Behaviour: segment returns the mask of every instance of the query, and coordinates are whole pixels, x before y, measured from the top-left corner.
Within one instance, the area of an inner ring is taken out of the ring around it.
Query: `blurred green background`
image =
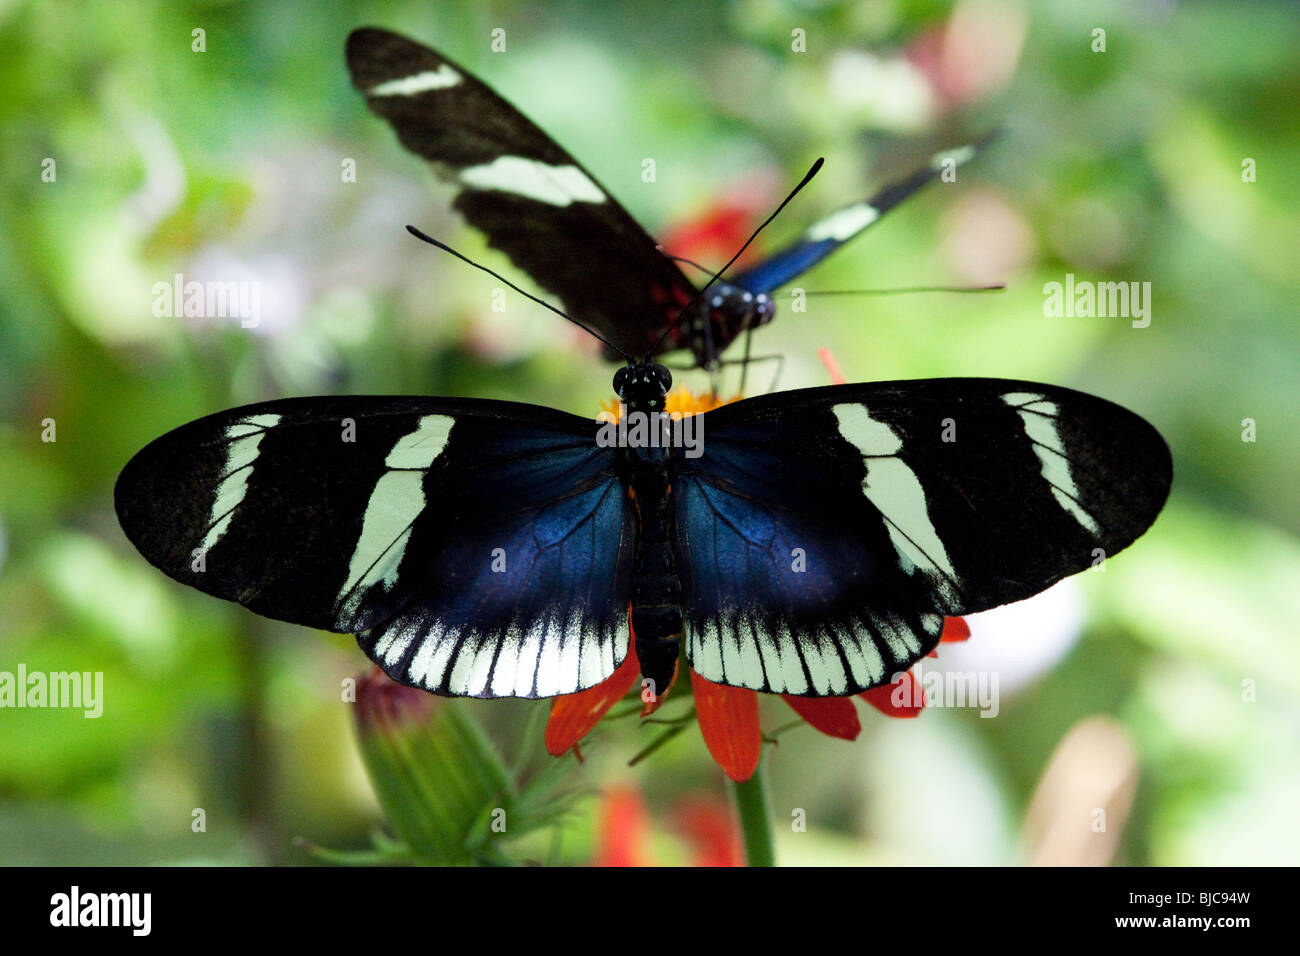
[[[365,846],[381,815],[361,765],[341,682],[367,665],[352,639],[271,622],[173,583],[148,566],[121,536],[110,502],[116,472],[146,441],[191,418],[240,403],[320,392],[432,393],[523,400],[595,416],[612,374],[578,332],[512,293],[505,312],[491,311],[492,280],[409,238],[411,222],[523,281],[449,212],[450,193],[371,116],[346,79],[342,41],[359,24],[385,25],[435,46],[477,73],[561,142],[659,237],[738,209],[755,224],[818,155],[826,168],[759,241],[768,248],[945,147],[1002,124],[1005,136],[950,184],[933,185],[798,283],[814,290],[1007,281],[1006,293],[812,299],[803,315],[784,307],[754,349],[788,356],[781,388],[827,383],[816,349],[830,347],[850,380],[957,375],[1010,376],[1074,386],[1125,404],[1160,427],[1175,453],[1174,495],[1156,526],[1124,555],[1024,606],[972,619],[973,639],[922,665],[999,675],[999,715],[932,706],[915,721],[891,720],[860,704],[863,734],[850,745],[798,727],[765,755],[782,862],[1268,864],[1300,859],[1300,588],[1297,300],[1300,296],[1300,17],[1294,5],[1148,2],[700,2],[121,3],[0,1],[0,671],[103,671],[104,716],[59,709],[0,709],[0,863],[312,862],[293,836],[343,848]],[[639,789],[648,807],[655,859],[682,862],[681,800],[726,803],[725,781],[693,728],[633,769],[626,762],[652,735],[628,719],[598,729],[573,785]],[[179,272],[191,278],[256,279],[262,290],[262,324],[154,316],[152,287]],[[1151,282],[1152,322],[1044,316],[1044,282],[1078,279]],[[546,702],[469,702],[507,754],[542,750],[526,719]],[[601,843],[601,797],[592,793],[565,827],[562,859],[587,862]],[[720,266],[731,248],[675,248]],[[771,368],[756,368],[747,391],[766,389]],[[491,52],[492,29],[506,30],[506,53]],[[207,832],[191,832],[193,809],[206,810]],[[765,727],[792,716],[772,700]],[[656,159],[656,182],[642,182],[642,159]],[[1107,810],[1106,834],[1090,829],[1096,808]],[[790,828],[796,807],[807,812],[807,833]],[[343,160],[356,160],[357,182],[343,182]]]

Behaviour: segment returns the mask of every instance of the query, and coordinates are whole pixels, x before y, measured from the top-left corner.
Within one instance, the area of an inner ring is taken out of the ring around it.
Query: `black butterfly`
[[[701,415],[702,444],[650,445],[671,375],[661,366],[642,361],[619,369],[614,381],[631,424],[641,412],[651,429],[618,443],[602,441],[610,426],[548,408],[490,400],[375,396],[290,399],[248,406],[193,421],[151,443],[127,464],[116,485],[116,509],[126,535],[149,561],[175,579],[273,618],[356,635],[363,650],[396,681],[449,695],[546,697],[601,683],[625,658],[632,626],[642,673],[662,690],[672,679],[681,644],[693,670],[717,683],[796,695],[846,695],[884,683],[931,650],[945,618],[1023,599],[1129,545],[1152,523],[1167,497],[1172,471],[1168,448],[1152,426],[1116,404],[1061,387],[990,379],[943,379],[812,388],[744,400]]]
[[[968,161],[984,141],[942,154],[907,178],[821,219],[796,241],[745,272],[712,286],[708,297],[696,301],[697,288],[597,180],[526,117],[462,67],[423,45],[388,31],[364,27],[350,34],[345,51],[354,86],[366,96],[371,110],[389,122],[406,148],[431,162],[437,173],[460,189],[453,207],[541,286],[558,297],[568,313],[627,356],[690,349],[698,365],[714,369],[722,352],[742,333],[770,322],[776,309],[770,293],[813,266],[877,221],[883,214],[941,174],[944,158],[954,165]],[[661,336],[686,304],[694,302],[690,317]]]

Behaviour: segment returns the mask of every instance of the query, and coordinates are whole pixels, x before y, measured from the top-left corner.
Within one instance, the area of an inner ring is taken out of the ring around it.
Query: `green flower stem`
[[[766,797],[763,764],[762,760],[749,780],[733,784],[745,851],[747,864],[752,867],[770,867],[775,865],[773,838]]]

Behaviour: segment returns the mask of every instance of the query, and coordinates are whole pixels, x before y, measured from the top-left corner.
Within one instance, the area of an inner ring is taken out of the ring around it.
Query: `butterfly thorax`
[[[651,693],[660,694],[667,690],[675,672],[683,626],[680,581],[674,543],[676,536],[671,499],[670,451],[665,447],[625,447],[619,449],[627,492],[635,504],[638,522],[631,600],[631,624],[635,639],[635,647],[643,676],[652,682]],[[672,377],[665,367],[648,362],[630,364],[615,374],[614,385],[627,415],[642,414],[655,415],[662,414]]]

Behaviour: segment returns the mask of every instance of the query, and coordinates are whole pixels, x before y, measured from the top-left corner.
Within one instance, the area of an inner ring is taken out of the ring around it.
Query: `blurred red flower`
[[[632,786],[618,786],[603,792],[598,811],[594,865],[601,867],[651,866],[657,863],[650,846],[650,815],[640,792]],[[703,867],[727,866],[734,867],[743,866],[745,861],[739,831],[730,808],[723,802],[709,796],[697,795],[678,800],[671,813],[671,823],[688,847],[691,865]]]

